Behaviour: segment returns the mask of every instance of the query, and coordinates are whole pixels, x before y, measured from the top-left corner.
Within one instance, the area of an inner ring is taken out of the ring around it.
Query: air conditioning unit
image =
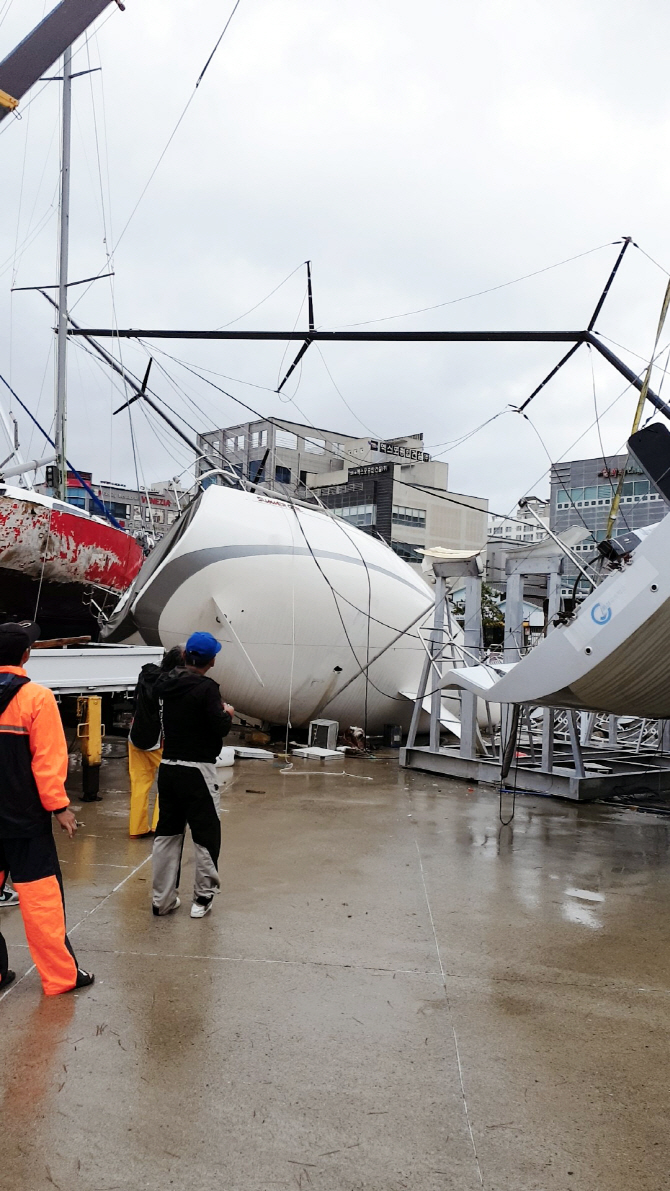
[[[337,745],[337,740],[339,729],[339,722],[325,719],[317,719],[310,722],[308,738],[309,746],[334,750]]]

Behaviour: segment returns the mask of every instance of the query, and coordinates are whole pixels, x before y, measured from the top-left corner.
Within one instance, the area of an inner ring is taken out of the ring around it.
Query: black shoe
[[[102,797],[96,794],[92,795],[82,795],[80,799],[81,803],[87,803],[98,802],[103,801]]]
[[[92,985],[95,979],[94,974],[85,971],[81,969],[77,969],[77,979],[74,988],[78,989]]]
[[[0,993],[4,992],[5,988],[12,984],[16,977],[16,973],[12,970],[8,970],[5,976],[0,982]]]

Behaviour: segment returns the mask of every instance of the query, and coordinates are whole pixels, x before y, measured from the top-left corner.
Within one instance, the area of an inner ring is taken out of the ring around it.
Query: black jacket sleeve
[[[221,749],[223,741],[228,734],[232,724],[232,718],[223,708],[220,692],[217,684],[212,681],[207,684],[204,712],[211,727],[213,735],[216,735],[218,741],[217,754]]]

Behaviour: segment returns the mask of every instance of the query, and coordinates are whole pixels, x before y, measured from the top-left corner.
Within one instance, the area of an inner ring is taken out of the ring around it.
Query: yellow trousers
[[[139,836],[156,829],[159,813],[158,797],[156,794],[151,828],[149,822],[149,795],[155,780],[162,756],[162,749],[140,750],[128,740],[128,757],[130,781],[130,808],[129,831],[130,836]]]

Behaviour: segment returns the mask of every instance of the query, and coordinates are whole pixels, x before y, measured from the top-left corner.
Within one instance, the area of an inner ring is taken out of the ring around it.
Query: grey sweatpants
[[[167,914],[174,908],[179,882],[186,827],[190,827],[195,850],[195,877],[193,898],[203,903],[210,901],[219,890],[220,882],[217,869],[221,843],[219,790],[215,765],[195,762],[183,763],[162,761],[158,773],[159,817],[153,847],[152,861],[153,871],[153,908],[159,914]]]

